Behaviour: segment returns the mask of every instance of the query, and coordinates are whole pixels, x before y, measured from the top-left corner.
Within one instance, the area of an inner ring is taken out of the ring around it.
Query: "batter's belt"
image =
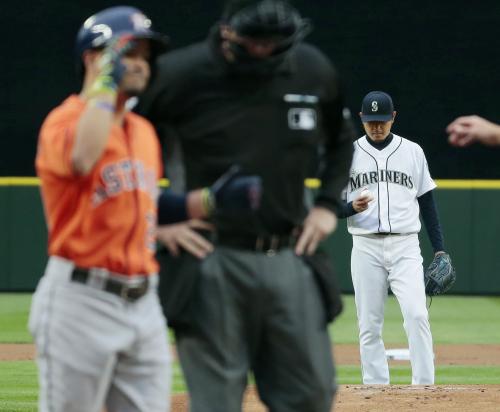
[[[149,288],[150,284],[148,276],[141,276],[129,281],[116,278],[109,276],[103,277],[98,273],[94,273],[100,269],[86,269],[77,267],[73,269],[70,277],[72,281],[90,286],[113,294],[119,296],[127,301],[134,302],[146,294]]]

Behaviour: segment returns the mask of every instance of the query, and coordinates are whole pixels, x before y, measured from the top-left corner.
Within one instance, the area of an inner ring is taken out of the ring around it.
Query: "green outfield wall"
[[[445,237],[446,248],[451,255],[457,270],[457,282],[451,291],[463,294],[500,294],[500,220],[497,213],[500,202],[500,180],[439,180],[436,196]],[[0,291],[33,291],[43,271],[46,260],[46,243],[47,233],[44,221],[37,180],[28,178],[0,178]],[[334,259],[343,292],[352,292],[349,264],[350,265],[351,236],[347,233],[345,221],[341,221],[338,230],[324,245]],[[431,248],[424,229],[420,236],[425,262],[427,265],[431,258]]]

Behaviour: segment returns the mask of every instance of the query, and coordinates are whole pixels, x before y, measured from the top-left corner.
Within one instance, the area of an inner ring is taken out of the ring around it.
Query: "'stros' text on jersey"
[[[154,203],[158,197],[157,179],[157,173],[151,168],[148,169],[141,160],[124,159],[118,162],[110,163],[103,166],[100,174],[102,179],[102,184],[97,186],[94,190],[92,201],[93,206],[96,207],[109,198],[117,196],[124,192],[131,192],[135,190],[140,190],[148,193]]]

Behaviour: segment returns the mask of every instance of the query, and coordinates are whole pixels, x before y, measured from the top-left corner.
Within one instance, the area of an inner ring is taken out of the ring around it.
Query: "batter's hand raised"
[[[303,224],[303,228],[295,248],[295,253],[300,256],[305,254],[310,255],[314,254],[319,243],[321,241],[333,232],[337,226],[337,217],[333,212],[326,208],[317,206],[311,209]]]
[[[103,94],[109,94],[114,95],[116,92],[126,71],[126,66],[122,63],[121,58],[134,47],[133,36],[128,34],[113,38],[104,49],[101,56],[95,60],[93,64],[98,74],[95,80],[87,93],[88,97],[92,97],[99,96]]]

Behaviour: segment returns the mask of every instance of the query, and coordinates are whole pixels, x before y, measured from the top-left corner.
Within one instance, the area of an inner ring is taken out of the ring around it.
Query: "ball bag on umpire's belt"
[[[327,323],[333,322],[336,317],[343,311],[343,305],[339,288],[335,272],[331,258],[327,253],[321,250],[317,250],[312,256],[304,256],[305,262],[311,267],[316,281],[319,287],[325,308],[326,318]]]
[[[161,305],[169,326],[175,329],[186,328],[190,325],[191,319],[191,304],[195,286],[200,274],[201,261],[187,252],[182,252],[178,257],[172,256],[166,248],[162,247],[157,252],[156,257],[160,265],[160,279],[158,291]]]

